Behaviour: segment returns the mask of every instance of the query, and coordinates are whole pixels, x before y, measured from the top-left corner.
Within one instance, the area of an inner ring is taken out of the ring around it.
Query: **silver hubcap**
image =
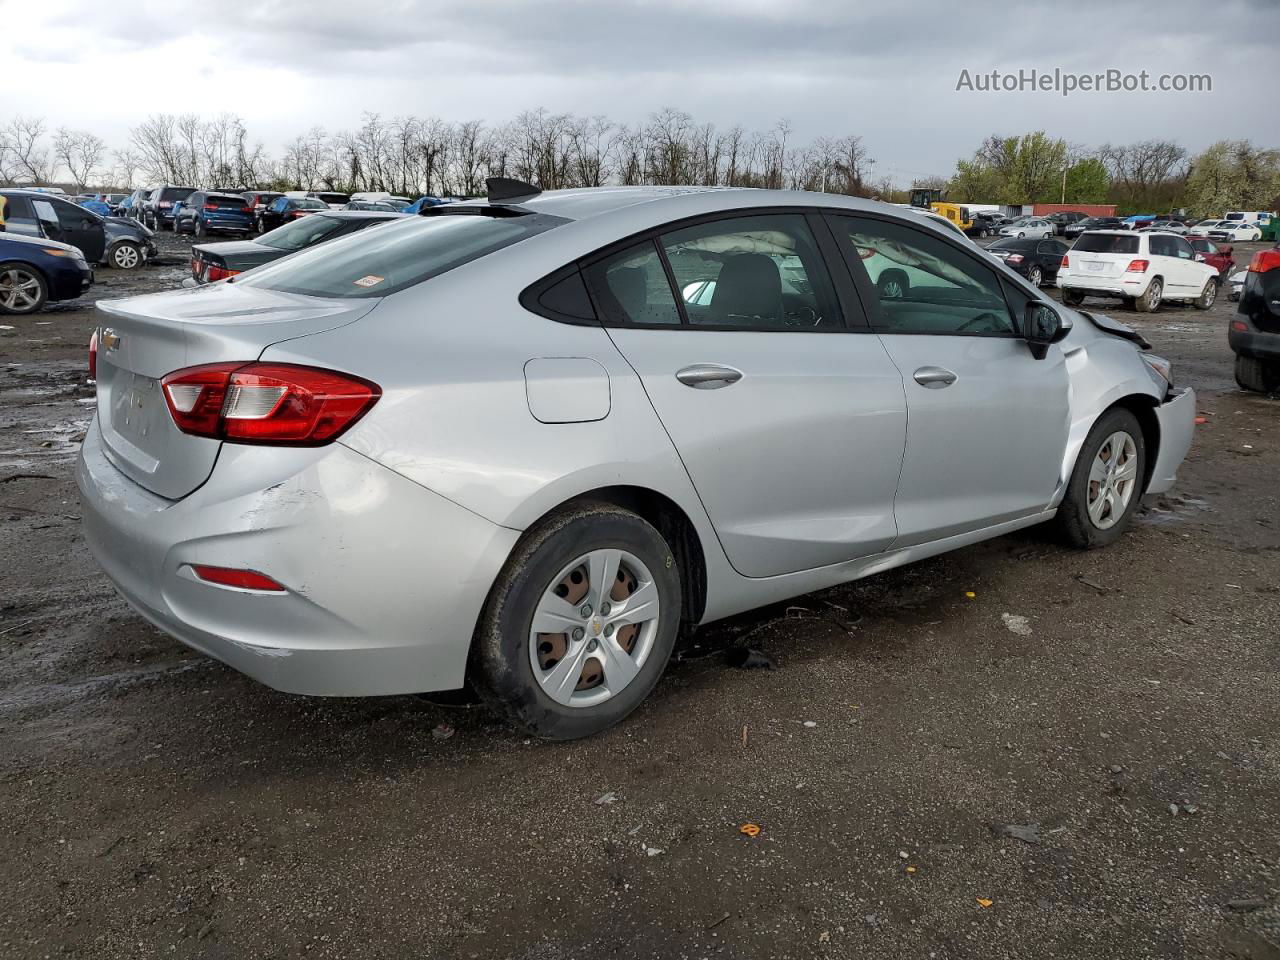
[[[1108,529],[1116,524],[1124,514],[1133,496],[1137,483],[1137,461],[1136,444],[1128,432],[1118,431],[1107,438],[1098,451],[1091,466],[1089,479],[1088,512],[1093,523],[1098,529]]]
[[[1032,285],[1039,286],[1041,282],[1041,273],[1039,269],[1033,268],[1029,274],[1029,280]]]
[[[1216,298],[1216,286],[1211,279],[1207,284],[1204,293],[1204,298],[1205,306],[1208,307],[1212,306]]]
[[[114,258],[117,267],[124,269],[131,269],[137,266],[140,258],[137,249],[128,244],[117,248]]]
[[[20,312],[32,309],[39,303],[39,280],[27,271],[15,268],[11,268],[0,274],[0,303],[7,309]]]
[[[1162,287],[1158,280],[1153,282],[1148,292],[1148,302],[1152,310],[1156,309],[1160,304],[1162,296]]]
[[[659,623],[660,604],[657,588],[647,567],[635,556],[623,550],[603,549],[590,552],[565,566],[549,585],[534,612],[529,639],[529,654],[533,675],[548,697],[566,707],[592,707],[614,697],[633,681],[654,649]]]

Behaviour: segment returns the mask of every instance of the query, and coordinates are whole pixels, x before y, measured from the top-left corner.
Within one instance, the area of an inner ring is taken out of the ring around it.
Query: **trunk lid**
[[[98,420],[109,459],[126,475],[151,492],[169,499],[180,499],[201,485],[212,471],[222,442],[218,440],[184,434],[173,422],[159,381],[178,369],[209,363],[257,360],[268,345],[329,330],[357,320],[376,307],[377,299],[331,300],[222,283],[207,287],[97,303],[102,314],[97,363],[97,396]]]
[[[1087,277],[1117,278],[1123,274],[1135,256],[1098,253],[1080,253],[1074,250],[1069,253],[1072,270]]]

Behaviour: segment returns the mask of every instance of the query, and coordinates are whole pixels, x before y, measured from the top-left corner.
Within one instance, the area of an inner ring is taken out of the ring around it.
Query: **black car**
[[[1235,356],[1235,379],[1242,389],[1267,393],[1280,392],[1280,243],[1271,249],[1257,252],[1250,262],[1240,297],[1238,311],[1228,326],[1228,343]]]
[[[1065,226],[1061,232],[1068,239],[1078,238],[1080,234],[1087,230],[1102,230],[1123,229],[1127,228],[1121,218],[1112,216],[1100,216],[1098,217],[1087,217]]]
[[[1003,238],[986,247],[988,252],[1024,277],[1035,286],[1055,282],[1062,258],[1069,251],[1069,246],[1059,239],[1014,238]]]
[[[231,241],[196,245],[192,247],[191,270],[194,283],[201,284],[224,279],[314,245],[379,224],[405,217],[402,213],[378,211],[332,211],[326,210],[291,221],[251,241]]]
[[[1066,235],[1066,228],[1087,219],[1088,215],[1079,211],[1061,211],[1045,216],[1047,220],[1054,224],[1056,236],[1062,236]]]
[[[167,227],[172,229],[174,214],[173,206],[176,201],[184,201],[194,192],[196,188],[172,186],[161,186],[153,189],[142,205],[142,221],[155,231]]]
[[[102,217],[65,198],[43,192],[14,189],[0,190],[7,202],[6,222],[8,233],[50,239],[70,244],[81,250],[88,262],[127,270],[141,267],[157,253],[153,232],[135,220],[119,217]]]
[[[301,198],[281,196],[270,203],[257,217],[258,232],[266,232],[305,216],[330,209],[323,201],[313,198]]]

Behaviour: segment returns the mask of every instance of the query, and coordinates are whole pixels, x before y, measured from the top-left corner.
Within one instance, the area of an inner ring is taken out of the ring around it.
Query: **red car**
[[[1221,279],[1225,280],[1235,266],[1235,262],[1232,256],[1233,249],[1232,245],[1219,243],[1200,237],[1186,237],[1188,241],[1200,259],[1217,269]]]

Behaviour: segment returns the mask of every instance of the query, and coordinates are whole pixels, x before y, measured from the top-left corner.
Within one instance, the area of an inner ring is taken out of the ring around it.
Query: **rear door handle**
[[[940,389],[950,385],[957,380],[957,375],[953,372],[944,368],[933,366],[925,366],[916,370],[913,376],[916,382],[929,389]]]
[[[680,382],[693,388],[706,390],[723,388],[738,382],[743,376],[742,371],[723,365],[708,363],[690,365],[681,369],[675,375]]]

